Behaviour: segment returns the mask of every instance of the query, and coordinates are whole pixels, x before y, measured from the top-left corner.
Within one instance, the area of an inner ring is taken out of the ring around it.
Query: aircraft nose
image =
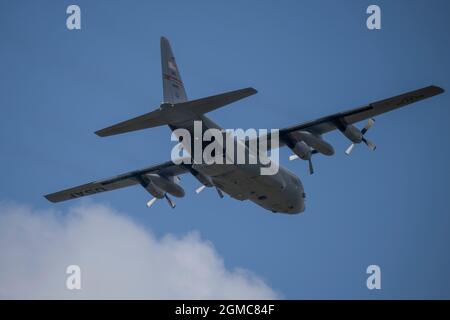
[[[303,198],[299,200],[297,206],[295,206],[293,213],[301,213],[305,211],[305,205],[304,200]]]
[[[303,192],[300,197],[296,197],[296,201],[290,205],[288,209],[288,213],[292,214],[296,214],[301,213],[305,211],[305,200],[304,202],[305,195]]]

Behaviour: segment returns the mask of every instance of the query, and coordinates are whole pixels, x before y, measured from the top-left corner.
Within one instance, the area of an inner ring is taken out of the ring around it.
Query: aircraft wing
[[[285,145],[284,137],[288,134],[297,131],[308,131],[317,135],[325,134],[336,129],[342,129],[346,125],[355,123],[408,105],[431,97],[445,92],[442,88],[435,86],[429,86],[393,97],[375,102],[356,108],[330,115],[311,121],[306,122],[288,127],[279,130],[280,140],[280,146]],[[249,143],[248,139],[245,143]],[[270,144],[270,140],[268,140],[268,144]]]
[[[339,128],[340,123],[347,124],[353,124],[360,121],[369,119],[373,117],[408,105],[431,97],[445,92],[442,88],[435,86],[429,86],[413,91],[409,92],[393,97],[365,105],[361,107],[353,109],[327,116],[311,121],[285,128],[280,130],[280,135],[286,134],[294,131],[305,130],[318,134],[323,134]]]
[[[175,164],[171,161],[167,161],[167,162],[133,171],[109,178],[92,182],[57,192],[45,195],[46,199],[52,202],[59,202],[99,193],[113,190],[123,188],[134,185],[139,184],[139,177],[146,174],[154,173],[169,176],[174,176],[189,172],[189,168],[184,165],[179,165]]]

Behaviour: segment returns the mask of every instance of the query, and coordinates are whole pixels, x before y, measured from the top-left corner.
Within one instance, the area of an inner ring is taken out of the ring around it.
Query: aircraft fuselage
[[[280,165],[277,173],[273,175],[261,175],[261,164],[197,164],[193,163],[192,168],[211,179],[215,186],[235,199],[240,200],[249,200],[266,209],[275,212],[293,214],[300,213],[305,210],[305,205],[304,201],[305,197],[304,189],[300,179],[286,168]],[[187,129],[194,137],[194,121],[202,121],[203,129],[223,129],[206,116],[201,116],[188,121],[170,127],[172,131],[179,128]],[[191,141],[182,141],[183,145],[190,150],[193,147]],[[246,146],[246,153],[251,152]]]

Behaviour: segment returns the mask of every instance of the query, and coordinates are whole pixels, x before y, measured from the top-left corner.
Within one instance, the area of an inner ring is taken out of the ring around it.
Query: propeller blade
[[[146,206],[150,208],[155,202],[156,202],[157,198],[153,198],[149,201],[148,201],[146,205],[148,205]]]
[[[345,152],[345,154],[350,155],[355,145],[353,142],[347,149]]]
[[[309,160],[308,158],[309,168],[309,172],[311,176],[314,172],[313,166],[311,158]]]
[[[363,135],[374,125],[375,121],[375,119],[371,118],[371,120],[370,118],[364,127],[361,131],[361,132]]]
[[[176,205],[173,201],[167,194],[166,192],[164,195],[169,204],[173,209],[174,207],[175,209]]]
[[[217,192],[220,198],[224,198],[224,195],[222,191],[217,187],[216,188]]]
[[[374,144],[370,141],[364,138],[361,140],[368,146],[370,150],[374,151],[376,149],[376,145]]]
[[[294,155],[289,156],[289,161],[291,161],[295,160],[299,158],[297,155],[293,154]]]
[[[201,186],[195,190],[196,194],[198,194],[202,192],[206,187],[207,186],[203,185]]]

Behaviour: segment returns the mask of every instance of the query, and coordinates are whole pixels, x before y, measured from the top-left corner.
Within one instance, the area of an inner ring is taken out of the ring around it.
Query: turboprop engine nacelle
[[[152,195],[156,198],[160,199],[163,198],[166,192],[176,197],[184,197],[185,194],[184,189],[175,182],[175,177],[164,177],[157,174],[148,174],[143,177],[144,183],[143,187]]]
[[[311,158],[313,153],[317,153],[319,152],[325,155],[334,155],[334,149],[329,143],[325,142],[322,138],[307,131],[298,131],[289,134],[289,140],[287,144],[291,149],[295,155],[290,156],[288,160],[294,160],[298,158],[308,161],[309,167],[309,173],[313,175],[314,171],[313,166]]]
[[[365,138],[365,133],[374,125],[375,121],[374,119],[369,119],[365,126],[364,126],[362,130],[360,130],[353,125],[349,124],[344,127],[339,129],[352,143],[347,149],[345,152],[348,156],[351,153],[355,145],[360,143],[363,142],[373,151],[376,147],[374,144]]]
[[[304,141],[300,141],[296,143],[292,149],[292,150],[300,159],[304,160],[308,160],[310,159],[312,154],[311,147],[309,147]]]
[[[289,134],[289,136],[295,143],[294,147],[299,141],[303,141],[307,145],[311,147],[320,153],[325,155],[330,156],[334,154],[334,148],[327,142],[322,139],[322,138],[307,131],[297,131]]]
[[[160,199],[164,198],[164,196],[165,192],[153,183],[152,180],[148,179],[149,178],[142,177],[141,180],[141,184],[143,188],[147,191],[153,196],[158,199]]]
[[[344,131],[342,131],[343,133],[351,142],[356,143],[361,143],[363,136],[362,132],[357,128],[353,125],[347,125]]]

